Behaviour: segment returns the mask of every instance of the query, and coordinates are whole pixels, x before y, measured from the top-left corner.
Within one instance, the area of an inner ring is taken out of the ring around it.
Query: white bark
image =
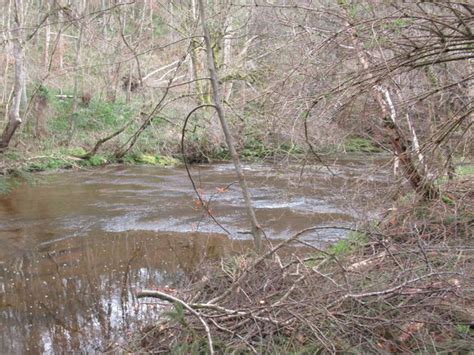
[[[380,85],[378,85],[377,87],[376,85],[376,90],[380,91],[383,95],[385,99],[386,100],[384,100],[389,109],[388,111],[389,113],[390,118],[395,126],[399,125],[398,124],[397,121],[397,116],[395,108],[389,92],[388,89]],[[395,157],[393,166],[393,170],[394,176],[399,176],[400,160],[398,154],[395,154]]]
[[[58,61],[59,69],[61,69],[62,70],[64,66],[63,57],[63,53],[64,49],[63,46],[63,42],[62,38],[61,29],[58,32],[57,36],[58,36],[57,40],[58,46]],[[61,11],[59,11],[58,14],[58,20],[60,28],[62,27],[63,17],[63,15]]]
[[[376,84],[373,88],[374,96],[382,112],[383,116],[391,118],[392,126],[384,122],[385,130],[390,138],[393,149],[393,153],[395,157],[394,171],[398,171],[398,165],[402,166],[405,178],[411,183],[412,187],[426,199],[431,199],[439,196],[439,191],[430,181],[426,180],[426,172],[422,171],[421,175],[406,148],[403,135],[398,124],[398,117],[394,105],[387,88],[380,84]],[[355,28],[347,22],[346,25],[358,58],[364,69],[368,71],[368,78],[371,79],[370,66],[368,60],[369,56],[364,49],[362,43],[358,38]]]
[[[5,64],[3,78],[2,102],[8,105],[9,100],[8,89],[8,76],[10,64],[10,54],[13,50],[11,48],[9,39],[9,31],[2,31],[2,35],[3,39],[6,44],[5,49]],[[3,15],[4,28],[7,29],[11,28],[10,24],[11,10],[11,5],[12,1],[10,0],[8,3],[7,8]],[[5,118],[9,114],[5,111]]]
[[[228,73],[231,66],[232,50],[233,39],[232,38],[232,33],[233,29],[232,24],[232,17],[228,17],[228,25],[223,40],[223,63],[224,73]],[[224,97],[227,102],[230,98],[233,86],[232,82],[226,82],[224,85]]]
[[[13,39],[13,53],[15,60],[15,75],[14,96],[12,105],[9,112],[9,120],[2,134],[0,144],[0,148],[7,148],[15,132],[22,122],[20,114],[20,107],[22,99],[23,87],[24,82],[23,75],[23,49],[21,41],[22,33],[21,27],[22,23],[23,7],[22,0],[15,0],[15,24],[12,31]]]
[[[45,69],[48,70],[49,64],[49,57],[50,37],[50,30],[49,19],[48,19],[45,25],[45,34],[44,51],[44,55],[43,60]],[[48,1],[47,5],[47,9],[48,13],[50,10],[50,5]]]
[[[20,113],[20,109],[21,99],[23,91],[23,85],[24,81],[23,76],[23,49],[19,39],[15,39],[14,42],[14,47],[15,69],[15,80],[14,99],[10,114],[10,122],[16,122],[21,123]],[[21,2],[21,0],[16,0],[17,2]]]

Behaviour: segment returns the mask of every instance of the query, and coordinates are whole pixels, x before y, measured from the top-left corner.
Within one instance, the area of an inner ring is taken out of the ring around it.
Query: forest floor
[[[430,202],[405,201],[392,210],[380,223],[351,233],[349,237],[324,250],[308,245],[299,239],[309,230],[302,231],[278,245],[269,245],[265,255],[241,255],[206,265],[197,271],[187,286],[178,290],[162,289],[141,291],[137,296],[154,299],[165,307],[161,321],[145,328],[131,340],[126,351],[161,353],[261,353],[310,354],[326,352],[377,353],[384,352],[467,353],[473,350],[474,338],[474,180],[464,178],[442,185],[444,199]],[[295,243],[303,244],[315,250],[309,255],[278,256],[284,248]]]

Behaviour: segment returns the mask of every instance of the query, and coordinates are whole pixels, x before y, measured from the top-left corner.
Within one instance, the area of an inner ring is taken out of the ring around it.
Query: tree
[[[403,176],[417,193],[425,199],[437,198],[439,194],[433,180],[443,174],[450,158],[438,159],[440,147],[451,143],[457,145],[469,141],[469,118],[473,110],[468,83],[474,79],[468,63],[473,57],[472,51],[473,37],[468,24],[472,23],[473,6],[463,3],[452,2],[396,3],[383,3],[376,1],[341,1],[337,3],[314,1],[310,4],[264,3],[256,2],[254,6],[260,13],[256,33],[264,28],[268,36],[274,33],[272,44],[264,42],[253,48],[253,56],[261,59],[257,66],[270,68],[266,77],[268,85],[260,90],[259,100],[264,105],[267,119],[272,116],[277,123],[274,136],[292,136],[295,141],[307,140],[311,147],[324,145],[324,139],[336,132],[339,136],[345,132],[368,137],[383,149],[391,152],[400,165]],[[439,77],[447,65],[449,74],[441,84]],[[298,122],[303,129],[297,131]]]
[[[0,151],[8,147],[13,136],[20,125],[21,125],[22,121],[20,114],[20,109],[22,98],[24,81],[23,74],[23,55],[22,32],[23,7],[22,0],[14,0],[14,23],[12,31],[13,39],[13,54],[15,62],[15,78],[13,102],[10,109],[8,117],[9,117],[8,122],[2,134],[0,142]]]
[[[82,91],[82,87],[81,82],[83,78],[82,70],[80,69],[82,60],[82,55],[83,39],[85,27],[85,22],[82,18],[85,11],[86,5],[85,1],[79,5],[78,13],[70,15],[72,21],[76,22],[78,26],[78,32],[76,41],[75,52],[75,60],[74,60],[76,69],[74,79],[71,110],[69,120],[69,137],[68,141],[70,141],[74,133],[75,127],[75,117],[78,106],[79,98],[79,91]]]
[[[252,206],[251,198],[245,177],[243,172],[238,154],[235,148],[232,136],[227,122],[225,118],[224,110],[222,105],[221,92],[219,84],[211,38],[207,23],[205,9],[203,0],[198,0],[200,12],[202,28],[206,45],[207,59],[208,67],[211,79],[213,100],[220,122],[233,163],[235,170],[242,192],[247,213],[251,226],[251,230],[254,240],[255,248],[258,254],[261,250],[262,234],[263,232],[258,222]]]

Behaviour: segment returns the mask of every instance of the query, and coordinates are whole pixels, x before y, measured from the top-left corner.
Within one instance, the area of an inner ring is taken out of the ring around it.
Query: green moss
[[[146,164],[155,165],[157,164],[157,160],[155,156],[144,154],[138,155],[137,162]]]
[[[124,163],[133,164],[137,163],[137,157],[136,155],[132,153],[133,154],[127,154],[123,157],[121,161]]]
[[[50,156],[48,157],[44,157],[40,158],[36,161],[27,166],[26,170],[31,172],[38,171],[61,169],[71,168],[73,165],[72,161],[68,160],[66,157],[56,156]]]
[[[155,157],[158,165],[168,167],[176,166],[181,164],[181,163],[178,159],[168,156],[159,156],[159,155]]]
[[[353,137],[348,139],[347,139],[344,145],[344,148],[346,152],[355,152],[374,153],[381,152],[381,149],[377,147],[369,140],[364,138],[358,137]]]
[[[135,164],[146,164],[155,165],[156,163],[156,159],[154,156],[145,154],[137,153],[131,153],[129,154],[128,154],[123,157],[123,161],[124,163]]]
[[[154,165],[166,167],[175,166],[179,165],[181,163],[178,159],[168,156],[164,156],[158,155],[154,156],[149,154],[136,153],[132,153],[127,155],[123,158],[123,162],[133,164],[141,164]]]
[[[103,165],[107,163],[107,159],[104,157],[100,155],[92,155],[88,160],[91,166],[98,166]]]

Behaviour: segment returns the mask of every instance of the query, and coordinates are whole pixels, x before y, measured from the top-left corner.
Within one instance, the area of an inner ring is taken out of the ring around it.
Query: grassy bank
[[[173,166],[181,163],[181,125],[173,126],[167,117],[177,116],[172,119],[179,123],[179,117],[185,115],[171,110],[158,114],[135,142],[134,147],[118,158],[116,153],[126,147],[135,133],[147,118],[146,113],[153,109],[137,98],[132,102],[126,102],[124,98],[111,102],[98,97],[80,100],[74,111],[72,95],[42,86],[34,89],[35,93],[32,99],[32,104],[24,122],[11,145],[0,157],[0,193],[8,192],[23,182],[33,183],[34,179],[31,173],[50,170],[90,168],[113,163],[140,164],[163,166]],[[238,148],[242,159],[250,162],[261,161],[268,159],[299,158],[306,157],[307,146],[290,142],[273,142],[254,127],[249,127],[238,140]],[[186,160],[191,163],[230,160],[228,151],[223,143],[211,137],[205,128],[195,128],[187,134],[185,142]],[[350,152],[373,152],[374,148],[369,142],[359,138],[349,138],[346,145],[328,147],[327,152],[345,151]],[[105,142],[97,150],[93,149],[99,141],[119,131],[121,133]]]
[[[474,340],[474,291],[472,287],[474,276],[474,245],[472,236],[474,201],[474,183],[467,179],[444,185],[444,193],[451,197],[452,203],[442,202],[401,204],[376,226],[355,233],[347,240],[338,243],[326,250],[315,248],[312,254],[277,258],[278,254],[287,246],[298,242],[299,235],[271,249],[262,257],[248,255],[230,258],[201,268],[186,288],[177,291],[161,290],[150,290],[139,293],[138,297],[159,299],[167,304],[160,323],[145,328],[132,339],[126,351],[138,352],[205,353],[263,353],[310,354],[328,352],[373,353],[389,352],[460,353],[472,351]]]
[[[66,149],[58,149],[50,151],[39,152],[39,155],[34,155],[20,158],[13,150],[6,154],[6,159],[2,161],[3,165],[2,168],[3,172],[0,176],[0,194],[8,193],[23,183],[34,184],[37,182],[34,173],[46,171],[78,169],[87,169],[112,164],[118,164],[147,165],[165,167],[172,167],[182,165],[180,160],[170,156],[153,155],[133,152],[124,156],[122,159],[118,160],[112,156],[99,155],[99,154],[85,158],[81,158],[86,152],[81,148],[70,148]]]
[[[0,192],[8,192],[23,181],[33,182],[31,173],[49,170],[83,168],[89,168],[113,163],[144,164],[163,166],[171,166],[179,164],[182,159],[181,144],[181,122],[186,114],[173,108],[165,109],[154,116],[138,138],[131,149],[125,149],[134,139],[135,134],[149,117],[145,112],[153,112],[153,107],[137,95],[130,103],[122,96],[111,102],[98,96],[80,99],[74,110],[71,93],[65,93],[43,86],[29,90],[36,92],[24,122],[10,147],[0,155]],[[340,139],[333,139],[321,142],[319,146],[309,147],[305,140],[279,136],[265,132],[267,126],[259,126],[254,123],[237,121],[232,122],[239,133],[235,135],[237,148],[242,160],[250,162],[267,161],[277,161],[291,159],[302,162],[320,162],[316,154],[377,154],[383,150],[369,140],[357,135],[341,135]],[[210,133],[207,121],[211,118],[205,115],[195,118],[185,137],[185,152],[187,163],[202,163],[220,161],[228,161],[230,157],[223,140],[218,138],[219,130]],[[465,164],[457,166],[456,175],[472,174],[473,165]],[[113,136],[96,149],[97,142]],[[125,150],[124,156],[117,153]],[[447,181],[440,178],[441,183]]]

